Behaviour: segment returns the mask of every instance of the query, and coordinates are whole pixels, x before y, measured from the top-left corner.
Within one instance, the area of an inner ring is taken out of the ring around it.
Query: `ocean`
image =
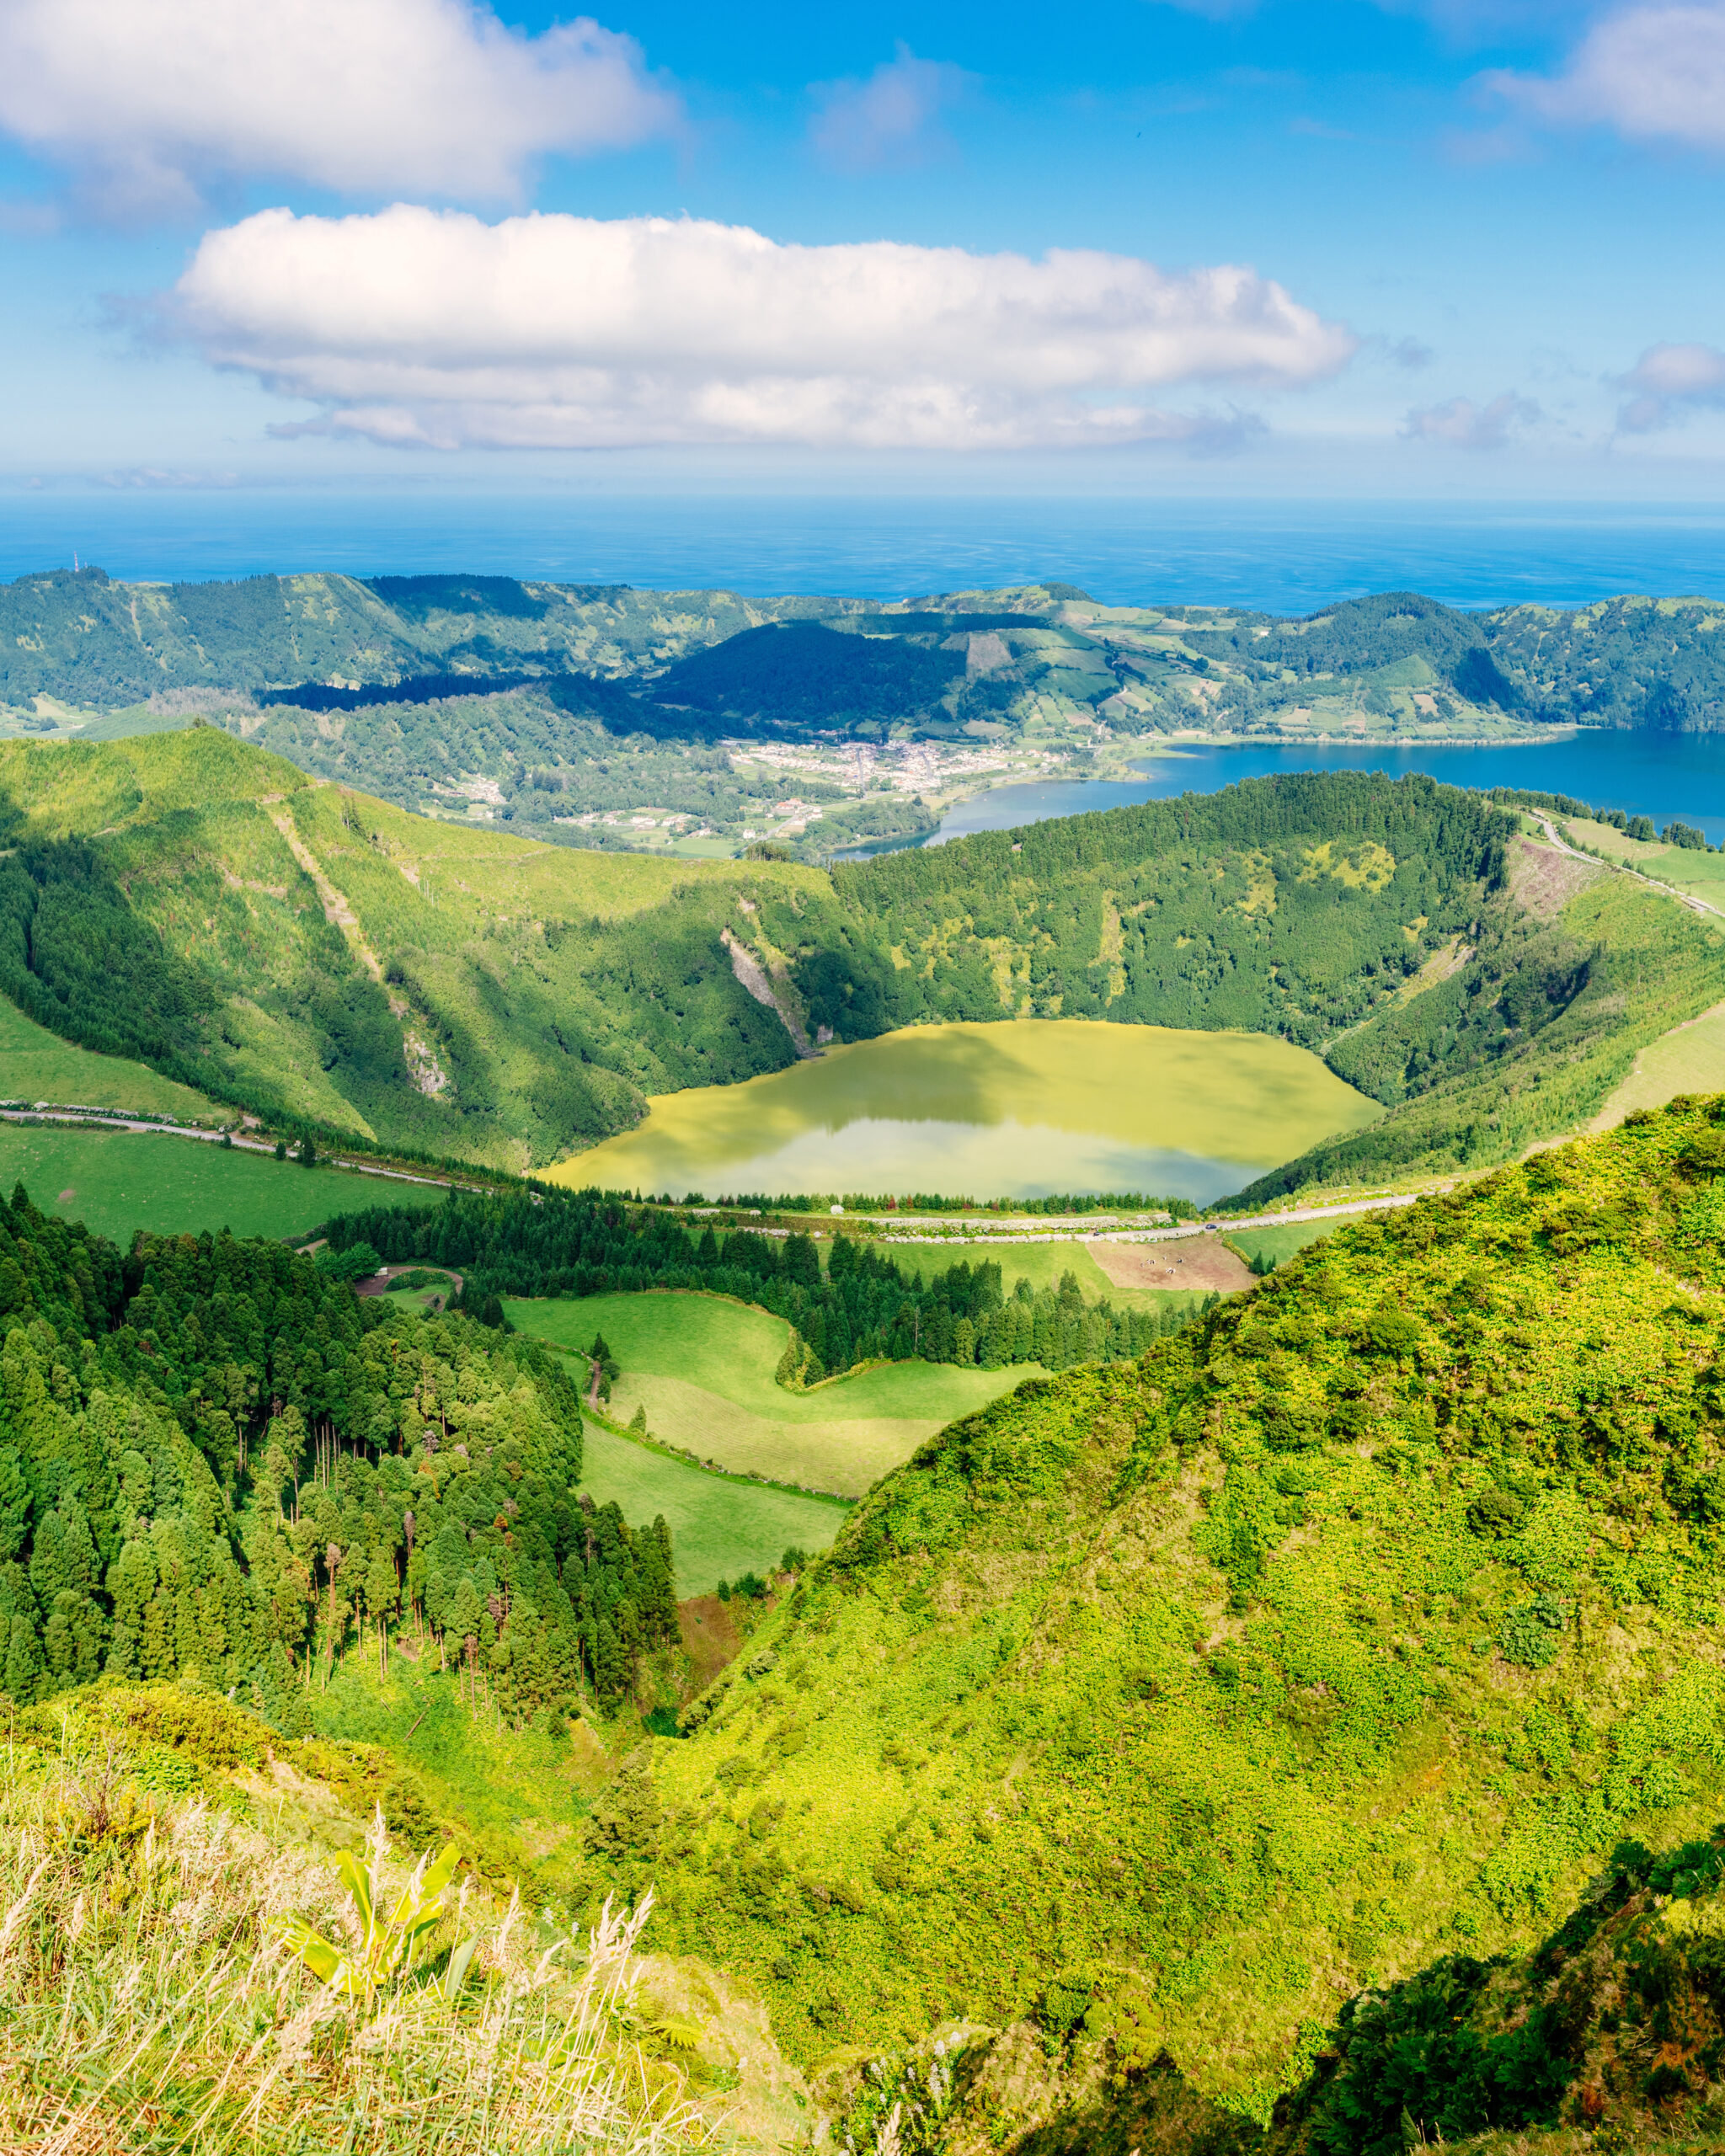
[[[429,487],[388,491],[239,488],[26,490],[0,496],[0,579],[82,560],[123,579],[193,580],[330,568],[358,575],[462,571],[672,589],[729,588],[748,594],[831,593],[892,598],[1059,579],[1109,603],[1210,603],[1299,615],[1367,591],[1412,588],[1467,608],[1527,600],[1567,606],[1623,592],[1725,596],[1725,514],[1598,507],[1170,500],[987,496],[944,498],[602,494],[572,489],[504,494]]]

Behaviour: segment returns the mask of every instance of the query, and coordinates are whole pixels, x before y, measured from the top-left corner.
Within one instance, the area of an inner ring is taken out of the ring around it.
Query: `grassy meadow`
[[[653,1436],[724,1468],[848,1497],[858,1496],[948,1423],[1012,1390],[1034,1366],[990,1370],[913,1362],[884,1365],[796,1394],[777,1385],[773,1374],[789,1336],[787,1323],[766,1312],[704,1294],[657,1292],[505,1304],[518,1329],[564,1349],[583,1353],[602,1332],[622,1369],[608,1407],[612,1418],[627,1422],[643,1406]]]
[[[98,1054],[68,1043],[35,1022],[10,1001],[0,996],[0,1097],[72,1106],[136,1111],[144,1115],[217,1124],[232,1116],[200,1093],[163,1077],[142,1062]]]
[[[1725,1003],[1664,1034],[1641,1050],[1630,1073],[1609,1097],[1594,1124],[1595,1129],[1610,1128],[1634,1111],[1659,1107],[1680,1094],[1725,1091]]]
[[[722,1580],[734,1581],[749,1572],[763,1577],[788,1548],[799,1548],[811,1554],[830,1547],[845,1518],[846,1508],[841,1503],[708,1471],[588,1421],[585,1427],[582,1488],[599,1502],[616,1502],[631,1523],[647,1523],[662,1514],[671,1531],[677,1594],[683,1599],[711,1593]]]
[[[231,1229],[235,1235],[281,1238],[307,1233],[336,1212],[377,1202],[380,1188],[397,1204],[435,1204],[444,1198],[442,1187],[382,1179],[322,1166],[312,1168],[207,1141],[159,1134],[95,1131],[46,1125],[0,1123],[0,1188],[22,1182],[40,1209],[78,1220],[125,1247],[139,1227],[160,1234]]]
[[[1327,1219],[1293,1222],[1263,1228],[1231,1231],[1223,1240],[1249,1264],[1259,1256],[1267,1256],[1278,1266],[1311,1245],[1320,1241],[1346,1223],[1348,1215]]]

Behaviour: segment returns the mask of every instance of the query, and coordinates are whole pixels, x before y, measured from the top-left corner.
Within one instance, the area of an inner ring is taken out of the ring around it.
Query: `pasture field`
[[[519,1329],[565,1349],[583,1353],[601,1332],[622,1369],[608,1406],[613,1419],[627,1422],[642,1406],[652,1435],[719,1466],[845,1497],[859,1496],[940,1429],[1039,1372],[1033,1364],[990,1371],[915,1361],[883,1365],[799,1394],[777,1386],[773,1374],[789,1335],[785,1321],[719,1297],[689,1293],[649,1292],[554,1300],[507,1300],[505,1311]]]
[[[445,1196],[441,1187],[397,1182],[320,1166],[312,1169],[205,1141],[160,1134],[115,1132],[0,1123],[0,1188],[22,1182],[40,1209],[83,1221],[125,1248],[139,1227],[158,1234],[230,1228],[236,1235],[286,1237],[307,1232],[336,1212],[377,1203],[380,1190],[388,1192],[390,1203],[435,1205]]]
[[[1664,842],[1634,840],[1611,825],[1580,819],[1553,819],[1557,828],[1576,845],[1717,905],[1725,902],[1725,856],[1696,848],[1680,848]]]
[[[1632,1070],[1609,1097],[1591,1128],[1610,1129],[1635,1110],[1658,1108],[1680,1093],[1706,1094],[1725,1091],[1725,1003],[1659,1037],[1640,1051]]]
[[[1265,1252],[1279,1265],[1304,1249],[1360,1215],[1286,1224],[1226,1233],[1223,1240],[1247,1262]]]
[[[136,1110],[145,1114],[216,1124],[232,1116],[198,1092],[163,1077],[141,1062],[95,1053],[68,1043],[37,1024],[7,999],[0,998],[0,1098],[45,1102],[53,1105]]]
[[[711,1593],[721,1580],[735,1580],[750,1571],[764,1577],[789,1547],[811,1553],[825,1549],[836,1537],[848,1509],[844,1504],[711,1473],[585,1420],[581,1489],[600,1503],[615,1501],[633,1526],[664,1516],[671,1531],[676,1593],[680,1601]]]

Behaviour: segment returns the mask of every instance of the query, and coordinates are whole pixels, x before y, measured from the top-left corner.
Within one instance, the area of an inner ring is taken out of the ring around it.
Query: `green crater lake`
[[[982,1198],[1137,1190],[1210,1203],[1328,1135],[1364,1128],[1383,1113],[1310,1053],[1263,1034],[1187,1031],[1079,1020],[1028,1020],[920,1027],[826,1051],[818,1058],[742,1084],[655,1097],[640,1125],[547,1171],[561,1184],[673,1194],[963,1193]]]

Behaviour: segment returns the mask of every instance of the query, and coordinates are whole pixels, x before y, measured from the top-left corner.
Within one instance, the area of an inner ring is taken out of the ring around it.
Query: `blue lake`
[[[1456,786],[1481,788],[1505,786],[1572,796],[1594,807],[1648,815],[1661,828],[1674,818],[1700,827],[1715,845],[1725,844],[1725,735],[1602,730],[1551,742],[1499,748],[1443,746],[1402,749],[1336,745],[1251,745],[1191,748],[1152,761],[1142,782],[1049,782],[1001,787],[957,804],[927,843],[937,844],[975,830],[1007,828],[1051,818],[1194,792],[1211,792],[1238,780],[1279,773],[1318,770],[1380,770],[1397,777],[1415,771]]]

